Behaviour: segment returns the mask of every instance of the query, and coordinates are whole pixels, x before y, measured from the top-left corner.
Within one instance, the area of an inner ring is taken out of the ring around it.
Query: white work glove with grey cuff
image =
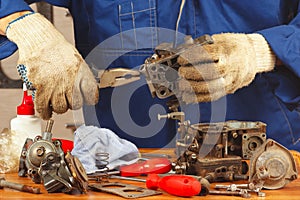
[[[38,13],[29,13],[11,22],[8,26],[6,32],[7,37],[18,46],[19,52],[18,71],[22,79],[26,84],[28,89],[35,90],[35,95],[34,99],[35,107],[41,118],[48,119],[52,117],[52,112],[59,113],[63,113],[70,109],[80,109],[84,103],[91,105],[97,104],[98,98],[98,85],[90,69],[82,57],[73,45],[66,41],[62,34],[55,29],[55,28],[48,20]]]
[[[249,85],[254,79],[257,73],[266,72],[273,70],[276,58],[270,47],[265,39],[262,35],[257,34],[225,33],[212,35],[213,42],[212,44],[198,45],[193,45],[181,54],[178,59],[178,62],[181,67],[179,69],[179,73],[182,78],[179,82],[179,89],[181,93],[183,101],[189,103],[214,101],[228,94],[232,94],[239,89]]]

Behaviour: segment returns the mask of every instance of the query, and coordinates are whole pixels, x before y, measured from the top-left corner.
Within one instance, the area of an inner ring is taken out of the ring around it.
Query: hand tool
[[[196,179],[188,175],[171,175],[160,177],[156,174],[149,174],[147,178],[147,179],[136,178],[130,177],[124,177],[120,176],[112,175],[109,177],[124,180],[141,182],[145,182],[148,189],[156,190],[159,188],[163,190],[172,195],[179,196],[188,197],[198,195],[201,193],[201,188],[202,190],[201,183]]]
[[[99,70],[98,73],[98,78],[100,78],[100,81],[99,88],[115,87],[123,85],[136,81],[140,79],[140,73],[138,70],[123,68],[111,68],[113,69]]]
[[[152,158],[154,159],[149,159],[145,161],[143,161],[128,165],[126,165],[119,167],[119,170],[108,171],[104,172],[102,171],[98,171],[94,173],[88,175],[89,180],[93,180],[100,181],[104,178],[115,178],[124,179],[127,177],[137,176],[146,175],[152,173],[159,174],[163,174],[169,172],[171,169],[171,162],[166,158]],[[116,175],[116,176],[112,176],[112,175]]]
[[[40,193],[40,188],[32,187],[30,186],[17,183],[11,182],[6,181],[4,177],[0,177],[0,189],[4,188],[8,188],[24,192],[32,193],[36,194],[40,194],[41,192]]]
[[[141,158],[149,159],[150,158],[170,158],[168,159],[172,158],[172,156],[167,154],[153,153],[142,153],[140,154]]]
[[[194,196],[199,194],[201,190],[201,185],[199,181],[194,178],[190,176],[182,175],[173,175],[165,176],[161,178],[156,174],[149,174],[146,180],[146,185],[148,189],[151,189],[156,190],[159,188],[165,191],[170,194],[178,196],[187,197],[189,197]]]
[[[130,177],[126,177],[114,175],[110,175],[110,178],[115,178],[117,179],[130,181],[145,182],[148,189],[155,190],[159,188],[163,190],[172,195],[187,197],[198,195],[204,196],[202,191],[202,184],[195,178],[191,176],[187,175],[179,175],[175,174],[161,177],[160,178],[158,174],[149,174],[147,178],[147,179],[136,178]],[[207,189],[207,194],[208,192],[208,188],[204,188]]]
[[[122,176],[137,176],[149,174],[151,173],[156,174],[163,174],[169,172],[171,169],[171,162],[166,158],[155,158],[140,162],[139,162],[129,165],[121,166],[119,169],[121,177]]]

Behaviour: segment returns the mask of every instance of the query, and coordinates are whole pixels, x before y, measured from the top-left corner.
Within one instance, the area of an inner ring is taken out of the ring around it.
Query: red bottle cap
[[[25,84],[23,84],[23,99],[21,105],[17,106],[17,115],[34,115],[35,113],[33,100],[31,95],[28,95],[27,89]]]

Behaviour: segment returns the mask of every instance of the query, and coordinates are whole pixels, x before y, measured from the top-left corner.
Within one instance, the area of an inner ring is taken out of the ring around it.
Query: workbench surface
[[[25,177],[18,177],[17,173],[13,173],[11,174],[5,174],[3,175],[7,181],[15,182],[25,184],[32,186],[41,188],[42,194],[34,194],[22,192],[17,191],[9,189],[0,189],[0,199],[3,200],[36,200],[49,200],[53,199],[60,200],[69,199],[84,200],[121,199],[126,199],[121,197],[111,194],[100,192],[88,191],[87,194],[76,195],[72,195],[60,193],[47,193],[42,184],[34,184],[30,178]],[[283,187],[285,188],[275,190],[262,190],[266,193],[266,197],[258,197],[255,193],[251,193],[250,199],[270,200],[277,199],[300,200],[300,180],[298,179]],[[242,197],[228,196],[211,195],[205,196],[195,196],[190,198],[186,198],[173,196],[163,192],[163,194],[159,195],[152,196],[140,198],[137,199],[146,200],[150,200],[154,199],[165,200],[170,199],[174,200],[179,199],[197,199],[218,200],[222,199],[226,200],[237,199],[242,199]],[[110,182],[118,182],[135,185],[146,188],[145,183],[141,182],[128,181],[113,179],[111,179]],[[151,150],[140,150],[143,152],[158,153],[155,151]],[[164,153],[172,152],[170,151],[163,151]],[[231,184],[229,183],[220,183],[223,184]],[[214,184],[211,184],[212,188],[213,188]],[[237,183],[236,181],[232,183]]]

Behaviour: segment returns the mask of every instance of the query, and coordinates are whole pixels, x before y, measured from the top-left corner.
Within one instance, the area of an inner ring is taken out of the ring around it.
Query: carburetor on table
[[[274,141],[267,138],[266,131],[266,124],[260,122],[238,121],[226,121],[228,122],[210,123],[202,123],[190,125],[184,129],[190,135],[195,135],[192,142],[173,164],[173,169],[176,173],[202,176],[210,182],[223,181],[246,180],[259,184],[263,187],[270,189],[276,189],[282,187],[289,182],[293,180],[297,177],[297,170],[295,166],[295,162],[289,151]],[[271,148],[276,154],[270,152]],[[250,159],[251,166],[248,165]]]
[[[43,183],[46,189],[49,193],[58,192],[86,192],[88,184],[88,179],[85,171],[80,161],[76,157],[72,156],[70,152],[64,153],[61,146],[62,144],[60,140],[52,140],[52,135],[51,131],[53,124],[53,120],[48,120],[45,131],[42,136],[38,136],[33,140],[29,138],[26,141],[23,148],[20,159],[19,172],[19,176],[23,177],[29,175],[35,183]]]

